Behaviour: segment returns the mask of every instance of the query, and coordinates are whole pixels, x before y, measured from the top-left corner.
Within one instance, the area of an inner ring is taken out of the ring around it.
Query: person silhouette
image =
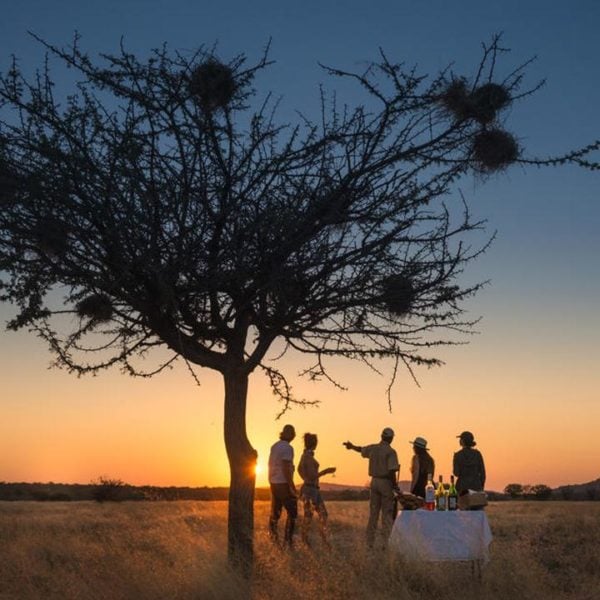
[[[329,544],[327,537],[327,529],[328,513],[320,491],[319,478],[324,475],[335,473],[336,468],[331,466],[319,472],[319,463],[314,456],[318,441],[317,435],[312,433],[305,433],[303,437],[305,448],[298,466],[298,473],[304,481],[300,491],[300,496],[303,503],[303,518],[301,531],[303,543],[309,544],[308,534],[310,530],[314,511],[318,514],[320,535],[325,543]]]
[[[412,477],[410,490],[412,494],[424,498],[428,475],[433,478],[435,473],[435,464],[434,460],[429,453],[427,446],[427,440],[421,437],[417,437],[411,442],[414,452],[411,464],[411,473]]]
[[[297,515],[297,492],[293,481],[294,467],[294,450],[290,443],[296,437],[295,428],[288,424],[283,427],[279,437],[279,441],[272,445],[269,456],[268,469],[268,476],[271,492],[271,509],[269,523],[269,532],[272,539],[278,542],[278,524],[283,508],[287,511],[284,536],[284,546],[292,547],[293,543],[293,537]]]
[[[360,453],[362,457],[368,458],[369,462],[368,472],[371,477],[370,490],[370,513],[366,532],[367,544],[369,548],[373,548],[378,520],[381,513],[382,533],[387,542],[393,525],[394,516],[395,494],[398,490],[397,483],[397,474],[400,468],[396,452],[391,446],[394,436],[394,431],[386,426],[381,433],[381,442],[365,446],[356,446],[349,441],[342,443],[346,448]]]
[[[474,448],[476,444],[473,433],[469,431],[464,431],[458,436],[461,450],[455,453],[453,459],[453,473],[457,477],[456,488],[459,495],[465,493],[470,489],[476,491],[484,491],[486,476],[486,472],[483,457],[480,451]]]

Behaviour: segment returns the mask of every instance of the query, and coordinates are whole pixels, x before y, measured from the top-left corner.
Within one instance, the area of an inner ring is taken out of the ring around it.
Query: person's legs
[[[318,515],[319,519],[319,531],[322,538],[325,543],[329,546],[329,539],[328,541],[327,531],[328,513],[324,502],[319,492],[318,497],[315,509]]]
[[[287,515],[285,529],[284,541],[287,545],[292,546],[296,519],[297,519],[297,498],[288,492],[287,497],[283,501],[283,505],[286,510]]]
[[[377,523],[381,507],[381,496],[376,484],[377,479],[373,479],[371,483],[370,493],[369,516],[366,533],[367,543],[368,547],[373,547],[375,539],[375,535],[377,526]]]
[[[313,500],[307,495],[303,495],[303,519],[302,523],[301,532],[302,541],[307,544],[309,543],[308,536],[311,527],[313,514]]]
[[[393,525],[394,517],[394,495],[391,482],[389,482],[382,480],[381,493],[382,530],[383,537],[386,544],[390,536]]]
[[[278,541],[278,522],[281,515],[283,503],[282,501],[281,494],[282,489],[280,484],[271,484],[271,509],[269,523],[269,530],[270,536],[274,541]],[[287,484],[283,484],[287,488]]]

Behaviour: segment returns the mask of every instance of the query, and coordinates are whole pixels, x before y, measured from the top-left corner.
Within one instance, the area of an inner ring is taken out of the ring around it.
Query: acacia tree
[[[511,483],[504,487],[504,493],[508,495],[514,499],[519,497],[523,495],[523,485],[518,483]]]
[[[484,51],[478,70],[470,80],[446,70],[430,80],[382,55],[362,74],[326,69],[330,75],[353,80],[364,95],[363,105],[341,106],[322,93],[320,119],[299,118],[298,124],[279,124],[271,95],[259,100],[252,87],[256,75],[269,64],[267,55],[250,67],[243,54],[226,63],[205,48],[190,56],[158,49],[144,62],[123,49],[96,64],[76,43],[65,49],[40,43],[79,75],[76,93],[59,102],[48,67],[29,81],[15,64],[0,80],[1,121],[0,126],[0,268],[4,273],[1,298],[19,307],[9,329],[29,328],[47,342],[59,365],[76,374],[94,373],[116,365],[131,375],[153,376],[180,358],[188,364],[217,370],[224,379],[224,437],[230,468],[228,551],[231,560],[247,574],[252,557],[255,452],[247,436],[245,421],[248,379],[253,371],[263,370],[285,407],[295,401],[283,373],[266,356],[275,341],[311,357],[307,377],[328,379],[327,357],[341,356],[373,364],[378,358],[391,358],[392,382],[399,365],[438,365],[431,348],[456,342],[455,332],[469,332],[475,323],[464,316],[462,302],[482,285],[462,285],[458,275],[487,245],[471,245],[466,236],[484,225],[471,217],[464,202],[457,211],[443,202],[460,178],[472,170],[484,176],[514,163],[572,162],[591,167],[586,157],[598,144],[546,162],[525,159],[515,138],[500,126],[501,110],[530,91],[521,92],[522,66],[495,82],[495,67],[500,48],[496,38]],[[152,350],[160,361],[143,371]]]

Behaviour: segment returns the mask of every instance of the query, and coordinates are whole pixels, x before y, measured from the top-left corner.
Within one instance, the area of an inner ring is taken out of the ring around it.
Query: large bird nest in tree
[[[205,110],[214,110],[219,108],[223,109],[229,105],[234,97],[238,87],[232,68],[213,58],[210,58],[196,67],[192,73],[189,85],[189,89],[191,94],[194,98]]]
[[[519,146],[513,135],[503,130],[494,128],[495,129],[485,129],[480,132],[474,137],[472,151],[472,157],[476,168],[483,172],[492,172],[501,170],[507,167],[518,159],[520,152]]]
[[[415,299],[415,290],[412,282],[410,278],[403,274],[396,274],[386,277],[382,282],[382,292],[381,299],[384,305],[389,312],[397,316],[404,316],[409,312]]]
[[[471,108],[469,100],[469,92],[466,80],[462,78],[452,80],[440,98],[441,104],[445,107],[447,111],[453,115],[456,120],[464,120],[470,118],[471,114]]]
[[[458,121],[472,119],[483,125],[487,125],[496,119],[498,112],[510,104],[512,98],[507,88],[503,85],[490,82],[477,87],[473,91],[469,90],[466,79],[460,78],[451,81],[440,98],[442,104]]]
[[[478,87],[470,94],[471,116],[481,124],[487,124],[491,122],[496,118],[497,112],[506,107],[511,101],[511,97],[509,91],[502,85],[494,83],[488,83]]]
[[[84,298],[77,304],[76,308],[78,315],[82,318],[88,318],[95,323],[109,322],[113,315],[113,305],[111,299],[104,294],[98,293],[96,294],[92,294]]]
[[[35,227],[35,234],[39,251],[47,256],[59,258],[64,256],[68,248],[68,239],[66,226],[60,220],[50,217],[38,222]]]

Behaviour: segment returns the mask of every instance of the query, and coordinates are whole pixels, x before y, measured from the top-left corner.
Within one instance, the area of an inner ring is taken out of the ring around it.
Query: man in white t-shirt
[[[280,434],[280,440],[271,447],[269,458],[269,480],[271,491],[271,511],[269,523],[269,529],[271,537],[274,541],[278,541],[278,522],[283,508],[285,508],[287,515],[285,527],[284,544],[291,547],[297,514],[297,492],[293,481],[294,465],[294,451],[290,443],[295,437],[295,428],[291,425],[285,425]]]

